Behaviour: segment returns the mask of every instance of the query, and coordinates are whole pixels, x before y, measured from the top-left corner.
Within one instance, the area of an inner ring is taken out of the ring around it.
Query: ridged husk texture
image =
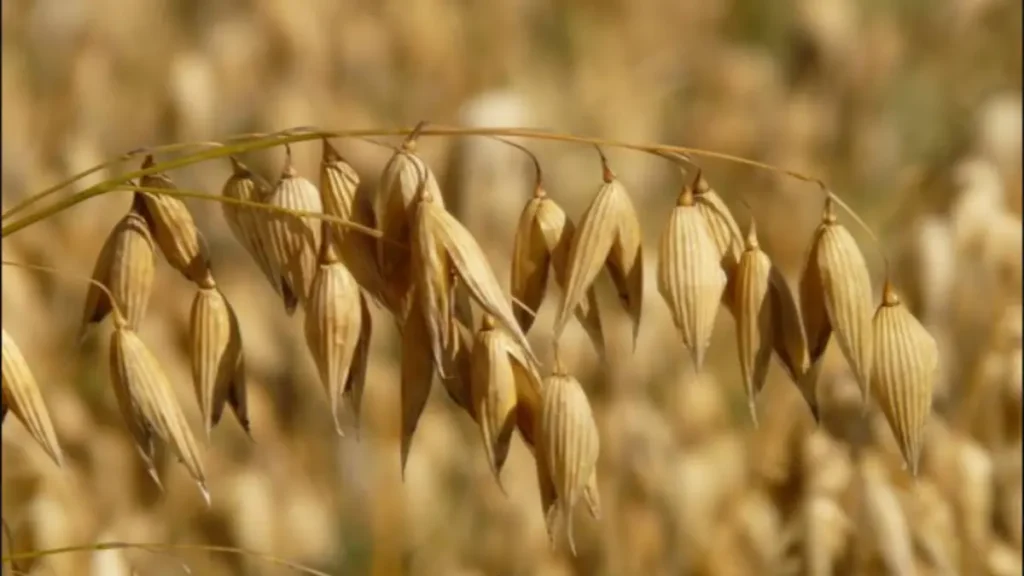
[[[558,341],[573,312],[580,306],[600,272],[606,268],[616,288],[620,302],[629,315],[632,323],[634,347],[638,335],[642,310],[643,268],[641,229],[634,207],[626,189],[604,163],[604,183],[583,215],[570,246],[564,291],[555,321],[554,340]]]
[[[30,434],[59,467],[63,467],[63,455],[52,423],[36,380],[19,348],[11,336],[3,329],[2,334],[2,396],[5,416],[7,409],[23,424]]]
[[[751,221],[744,248],[735,271],[733,302],[740,370],[748,400],[749,410],[755,426],[757,425],[756,398],[765,383],[772,350],[772,308],[769,300],[770,276],[772,265],[769,258],[760,248],[757,238],[755,224]]]
[[[155,240],[168,263],[191,281],[198,284],[209,282],[212,275],[208,254],[192,217],[183,201],[179,198],[156,193],[142,192],[146,209],[145,214]],[[140,187],[176,190],[176,186],[170,178],[164,174],[144,175],[140,180]],[[153,156],[147,156],[142,166],[143,170],[154,165]]]
[[[321,239],[321,225],[317,218],[278,213],[268,213],[261,222],[270,249],[271,259],[276,275],[281,279],[284,296],[286,313],[293,314],[297,305],[304,305],[317,268],[317,260]],[[320,194],[315,185],[307,179],[298,175],[292,166],[290,149],[288,149],[284,168],[280,177],[267,201],[270,205],[291,210],[320,213],[322,209]]]
[[[548,475],[553,486],[554,500],[549,502],[550,493],[545,497],[545,482],[541,482],[542,498],[548,529],[551,534],[556,515],[560,514],[566,523],[566,531],[571,551],[575,554],[572,516],[573,510],[581,496],[586,499],[593,516],[598,517],[600,508],[596,486],[596,473],[599,450],[599,436],[589,402],[579,382],[556,368],[556,373],[543,380],[541,415],[537,437],[537,459],[542,462],[538,470]]]
[[[129,327],[137,329],[145,316],[155,276],[155,249],[148,225],[139,210],[145,210],[141,196],[137,192],[133,207],[117,224],[104,243],[92,273],[92,279],[107,287],[114,298]],[[101,322],[112,310],[108,294],[98,286],[91,283],[87,293],[80,335],[84,335],[90,325]]]
[[[511,293],[522,306],[514,306],[515,316],[524,333],[529,331],[545,296],[549,274],[553,269],[556,283],[564,291],[567,279],[570,247],[576,232],[575,227],[562,209],[538,186],[534,196],[527,202],[519,219],[514,242],[511,272]],[[575,315],[584,328],[599,354],[603,355],[604,349],[603,331],[594,290],[591,286],[575,310]]]
[[[735,280],[736,269],[743,251],[743,247],[740,243],[741,233],[738,225],[723,200],[709,184],[702,174],[698,173],[694,187],[695,203],[708,226],[711,237],[714,242],[720,257],[720,264],[726,275],[728,287],[723,295],[722,302],[731,313],[735,314],[734,303],[729,296],[733,290],[732,285]]]
[[[719,263],[720,258],[706,223],[695,203],[692,189],[688,184],[680,195],[676,206],[671,213],[667,227],[661,239],[658,263],[658,288],[662,297],[669,306],[675,326],[697,370],[701,369],[706,351],[709,344],[720,301],[726,285],[726,276]]]
[[[356,364],[365,363],[365,353],[359,354],[363,333],[362,322],[364,317],[362,295],[355,279],[338,257],[334,244],[329,237],[325,237],[318,261],[318,267],[306,305],[305,332],[307,343],[318,369],[321,381],[327,391],[336,428],[339,435],[343,435],[340,414],[340,404],[343,394],[352,387],[353,376],[360,377],[365,374],[365,364],[361,367]]]
[[[870,275],[864,258],[855,241],[846,228],[837,223],[830,197],[826,202],[822,221],[815,233],[811,250],[801,283],[801,304],[805,328],[812,364],[818,364],[833,333],[860,386],[865,404],[869,398],[872,350],[872,336],[871,321],[873,309],[873,300]]]
[[[197,483],[205,499],[210,502],[205,483],[205,474],[196,443],[180,406],[177,401],[171,384],[157,360],[134,332],[123,326],[118,326],[111,335],[110,348],[110,372],[114,391],[123,417],[152,478],[160,485],[154,462],[157,447],[155,441],[159,439],[170,447]]]
[[[223,216],[236,240],[245,248],[276,292],[282,294],[281,278],[276,275],[268,240],[264,235],[264,229],[261,222],[271,213],[253,208],[227,203],[221,203]],[[244,164],[233,157],[231,159],[233,172],[222,188],[222,195],[227,198],[257,203],[264,203],[269,195],[269,191],[264,183],[255,176]]]
[[[936,341],[900,301],[888,280],[883,289],[883,300],[873,317],[874,345],[874,357],[871,385],[876,400],[881,407],[909,468],[916,475],[926,422],[931,412],[934,387],[937,375],[939,357]]]
[[[226,403],[230,405],[243,429],[249,434],[250,428],[247,411],[246,377],[243,347],[237,318],[229,302],[217,287],[199,287],[193,300],[190,315],[190,340],[193,383],[203,418],[205,432],[208,437],[221,418]]]

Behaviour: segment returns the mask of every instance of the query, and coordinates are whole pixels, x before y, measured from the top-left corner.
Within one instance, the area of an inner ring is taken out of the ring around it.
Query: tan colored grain
[[[205,432],[208,439],[212,430],[219,422],[226,402],[231,405],[239,422],[247,434],[250,430],[247,411],[246,378],[243,346],[236,316],[230,304],[216,286],[198,287],[192,304],[190,318],[190,341],[193,382],[204,422]]]
[[[11,336],[4,329],[0,334],[2,338],[2,392],[4,416],[9,409],[59,467],[63,467],[63,454],[36,380],[23,354]]]
[[[753,422],[757,426],[756,396],[764,386],[772,351],[772,308],[769,301],[770,277],[772,262],[760,248],[757,237],[755,224],[752,219],[745,241],[745,245],[735,270],[734,294],[731,299],[734,303],[734,309],[740,370],[748,400],[748,405]]]

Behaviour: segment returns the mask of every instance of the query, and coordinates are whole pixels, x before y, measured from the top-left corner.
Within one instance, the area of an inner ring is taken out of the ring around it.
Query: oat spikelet
[[[446,351],[445,358],[448,363],[446,370],[450,377],[441,380],[450,399],[470,416],[476,423],[477,415],[473,402],[471,389],[472,380],[473,333],[460,321],[456,320],[456,329],[457,337],[452,342],[454,349],[450,348]]]
[[[530,348],[526,337],[515,318],[510,302],[502,290],[481,248],[469,231],[424,189],[423,197],[418,203],[416,222],[418,232],[415,236],[416,245],[414,251],[421,261],[416,263],[415,270],[423,270],[431,275],[432,290],[440,290],[440,275],[435,280],[432,275],[439,274],[438,267],[452,271],[459,283],[486,313],[490,314],[505,331],[509,333],[525,352],[530,362],[538,363]],[[418,295],[423,303],[421,307],[429,326],[432,314],[441,314],[444,319],[452,315],[451,304],[439,305],[444,301],[453,302],[453,297],[442,298],[442,294],[431,293]],[[426,308],[426,304],[435,300],[439,303],[438,309],[432,312]],[[442,342],[447,342],[450,330],[444,329],[441,325]],[[427,262],[427,256],[441,262]],[[432,337],[435,329],[429,329]]]
[[[538,390],[540,386],[539,377],[514,342],[502,331],[496,328],[492,317],[484,315],[481,329],[477,333],[472,351],[471,396],[491,469],[500,487],[504,490],[501,482],[500,473],[507,456],[513,433],[517,425],[517,405],[520,388]]]
[[[423,312],[435,365],[439,370],[442,379],[447,377],[444,361],[444,350],[450,346],[454,335],[451,331],[453,313],[453,301],[449,298],[453,287],[449,284],[453,280],[449,260],[444,246],[439,240],[441,232],[438,228],[440,220],[431,216],[433,197],[425,189],[422,196],[417,203],[411,234],[412,273],[420,308]]]
[[[137,193],[131,210],[122,218],[111,232],[104,244],[92,274],[93,280],[108,287],[116,301],[117,307],[123,312],[130,327],[138,328],[147,310],[155,273],[155,250],[148,226],[140,211],[145,210],[141,195]],[[87,295],[80,336],[84,335],[90,325],[101,322],[111,311],[109,296],[97,284],[90,283]]]
[[[251,256],[261,271],[278,294],[282,293],[281,279],[275,273],[268,241],[265,237],[261,221],[269,213],[248,207],[227,203],[221,203],[223,216],[235,238]],[[222,188],[222,195],[227,198],[257,203],[264,203],[269,193],[264,183],[260,180],[243,164],[231,156],[232,174]]]
[[[190,339],[193,382],[204,422],[206,438],[220,421],[225,403],[230,404],[244,430],[249,434],[250,428],[247,411],[246,379],[243,348],[237,318],[229,302],[214,284],[199,286],[192,303],[190,318]]]
[[[429,342],[429,337],[425,319],[414,294],[410,300],[411,304],[402,320],[401,336],[401,467],[403,478],[413,437],[429,396],[435,366]]]
[[[883,299],[873,318],[874,342],[874,361],[871,376],[871,385],[876,398],[883,411],[908,467],[916,476],[925,425],[930,414],[939,358],[936,341],[900,301],[887,278],[883,291]]]
[[[658,267],[658,286],[660,294],[670,308],[675,325],[686,348],[690,353],[696,370],[700,370],[709,344],[719,303],[726,285],[726,277],[719,264],[719,256],[704,219],[696,206],[691,185],[686,185],[680,195],[661,240]]]
[[[515,236],[511,272],[511,295],[528,309],[514,307],[516,318],[524,332],[528,332],[543,301],[550,272],[553,268],[556,283],[564,290],[568,268],[570,246],[575,233],[574,225],[561,208],[548,196],[542,187],[538,186],[533,197],[526,205],[520,217]],[[596,295],[592,286],[575,311],[576,317],[584,328],[598,352],[603,356],[604,350],[603,330],[596,302]]]
[[[720,256],[720,263],[727,276],[727,288],[723,296],[723,303],[731,313],[735,314],[733,303],[730,297],[734,290],[732,286],[735,280],[735,271],[744,250],[739,241],[742,236],[739,227],[725,203],[704,177],[702,173],[698,171],[694,188],[695,203],[708,226],[708,229]]]
[[[270,249],[271,259],[276,275],[281,278],[287,314],[293,314],[297,305],[304,305],[317,268],[317,260],[321,239],[321,224],[316,218],[295,216],[281,213],[268,214],[260,220]],[[293,166],[290,148],[286,148],[286,161],[279,180],[268,198],[267,203],[280,208],[317,213],[322,212],[320,194],[315,185],[307,179],[298,175]]]
[[[807,369],[796,377],[797,386],[810,407],[815,420],[819,421],[819,412],[816,389],[817,385],[817,376],[820,371],[822,359],[832,335],[833,328],[825,299],[824,282],[824,273],[821,266],[822,259],[822,239],[827,228],[835,223],[835,217],[830,210],[831,204],[828,200],[828,208],[821,224],[814,233],[809,254],[800,280],[799,291],[801,317],[807,353]]]
[[[555,488],[556,502],[548,511],[549,531],[553,513],[559,512],[566,523],[567,534],[571,551],[575,555],[572,515],[574,507],[586,491],[590,496],[586,499],[596,501],[596,492],[593,488],[599,449],[599,436],[589,403],[578,380],[562,372],[556,362],[555,373],[544,380],[542,405],[538,436],[539,453],[538,458],[542,458]],[[592,511],[600,509],[591,505]]]
[[[823,219],[816,234],[814,253],[817,261],[815,274],[820,282],[819,286],[808,286],[809,290],[819,293],[824,304],[829,324],[835,333],[836,339],[860,386],[866,407],[870,394],[870,377],[872,353],[872,337],[871,320],[873,308],[873,300],[870,275],[865,260],[854,239],[844,227],[836,222],[832,201],[830,197],[826,202]],[[809,340],[814,340],[807,331]]]
[[[369,364],[369,350],[372,337],[372,319],[367,298],[360,294],[360,309],[361,315],[359,339],[343,394],[348,398],[352,408],[358,437],[360,426],[361,404],[362,397],[365,387]]]
[[[620,301],[632,320],[634,348],[638,334],[642,309],[643,269],[641,228],[634,208],[626,189],[615,177],[601,154],[604,182],[583,216],[570,245],[564,291],[555,321],[554,340],[558,341],[569,319],[569,314],[578,308],[603,268],[607,269],[616,287]]]
[[[404,143],[402,150],[396,151],[386,165],[380,178],[378,191],[374,204],[374,213],[382,238],[377,241],[377,265],[390,293],[405,297],[411,286],[411,276],[410,253],[402,247],[410,246],[411,225],[420,188],[443,209],[444,201],[434,174],[426,164],[414,154],[415,140]]]
[[[360,224],[369,228],[374,228],[372,208],[357,193],[361,181],[354,168],[346,162],[328,140],[324,138],[320,172],[320,186],[321,200],[324,214],[330,215]],[[358,231],[352,231],[339,224],[332,224],[330,228],[338,247],[341,259],[363,289],[375,300],[384,304],[393,310],[397,310],[398,295],[387,294],[375,259],[376,243],[374,238]]]
[[[181,199],[161,194],[144,192],[147,222],[151,227],[155,241],[168,263],[191,281],[197,284],[206,281],[212,274],[208,255],[192,216]],[[166,174],[154,174],[141,177],[140,187],[176,190],[176,186]],[[150,154],[143,162],[142,169],[151,168],[154,164],[153,158]]]
[[[353,365],[358,355],[362,332],[363,307],[361,294],[357,283],[352,275],[340,260],[333,242],[325,234],[318,260],[318,267],[306,307],[305,332],[307,343],[318,369],[321,381],[327,391],[337,432],[343,436],[339,404],[349,381]],[[328,233],[326,221],[323,226]]]
[[[113,388],[122,414],[135,441],[139,454],[143,459],[152,478],[160,485],[154,463],[157,439],[168,444],[199,486],[205,500],[209,503],[209,494],[206,487],[204,470],[196,444],[169,380],[156,359],[135,333],[119,322],[111,336],[110,351],[110,370]]]
[[[765,384],[769,362],[772,352],[772,328],[771,307],[769,301],[770,273],[772,265],[767,255],[760,249],[756,234],[755,222],[751,220],[750,228],[746,237],[744,250],[735,269],[734,294],[736,329],[740,368],[748,400],[748,404],[753,422],[757,427],[756,397]]]
[[[4,413],[9,409],[59,467],[63,467],[63,455],[37,383],[21,351],[13,339],[6,331],[2,329],[2,394]]]

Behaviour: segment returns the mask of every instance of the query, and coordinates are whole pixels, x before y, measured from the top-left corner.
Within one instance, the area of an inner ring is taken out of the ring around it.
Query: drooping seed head
[[[149,192],[142,192],[146,209],[145,214],[156,242],[168,263],[191,281],[198,284],[207,280],[212,274],[208,255],[192,216],[181,199],[167,195]],[[141,187],[176,191],[177,187],[167,175],[163,174],[144,175],[140,180]],[[152,155],[146,157],[141,168],[146,169],[155,165]]]
[[[307,343],[318,369],[321,381],[327,392],[331,403],[332,413],[338,434],[343,435],[340,416],[340,403],[358,355],[363,330],[362,326],[363,312],[362,297],[357,283],[344,264],[337,259],[330,238],[324,238],[316,274],[313,280],[306,307],[305,332]]]
[[[294,312],[296,304],[304,305],[317,268],[317,260],[321,239],[321,224],[316,218],[277,213],[267,213],[261,222],[270,249],[271,259],[276,275],[282,279],[282,287],[286,289],[285,300],[286,311],[290,314]],[[307,179],[298,175],[292,165],[290,149],[288,149],[282,174],[267,201],[269,205],[292,210],[318,213],[322,212],[320,194],[315,185]]]
[[[875,313],[872,324],[874,335],[874,361],[871,376],[871,385],[876,398],[883,411],[903,456],[912,473],[916,474],[923,440],[924,429],[931,411],[933,395],[939,360],[938,349],[935,340],[900,301],[888,279],[884,286],[882,303]]]
[[[555,490],[556,504],[567,524],[567,534],[571,550],[575,553],[572,523],[572,512],[579,499],[593,482],[599,451],[599,436],[589,403],[579,382],[571,376],[556,373],[544,380],[542,405],[538,436],[538,458],[544,458],[544,467],[550,475]],[[596,500],[596,490],[589,496]]]
[[[2,386],[3,414],[9,409],[59,467],[63,467],[63,455],[52,423],[36,380],[18,346],[6,330],[2,330]]]
[[[207,438],[220,420],[225,404],[230,403],[243,429],[249,433],[243,347],[238,323],[230,304],[217,287],[199,287],[193,300],[190,317],[190,340],[193,383],[203,418]]]
[[[155,275],[155,248],[149,229],[139,210],[143,209],[141,195],[137,194],[133,208],[118,223],[105,241],[93,270],[92,279],[108,288],[115,298],[117,306],[125,316],[129,327],[138,328],[146,312]],[[84,335],[89,326],[102,321],[112,309],[107,293],[94,284],[89,284],[80,335]]]
[[[119,327],[111,334],[110,353],[110,372],[114,391],[122,414],[151,476],[159,484],[154,462],[157,439],[167,444],[177,456],[197,483],[205,499],[210,502],[205,483],[205,475],[197,446],[181,408],[178,404],[169,380],[156,359],[137,335],[127,327]]]
[[[273,262],[268,240],[264,235],[264,228],[261,223],[269,214],[264,211],[228,203],[221,203],[223,216],[233,235],[254,260],[261,271],[278,294],[282,293],[281,279],[275,275]],[[260,180],[243,164],[234,157],[231,157],[232,173],[222,188],[222,195],[227,198],[256,203],[264,203],[269,194],[266,185]]]
[[[673,209],[660,243],[658,267],[658,284],[659,292],[671,311],[674,323],[686,348],[690,352],[695,368],[700,371],[709,344],[719,303],[726,285],[726,277],[719,264],[719,256],[705,221],[696,205],[686,200],[692,193],[686,185],[678,205]]]
[[[754,223],[752,219],[745,246],[736,268],[733,298],[740,369],[748,399],[749,410],[756,426],[757,422],[755,402],[756,396],[764,386],[772,350],[772,318],[769,297],[771,261],[759,247]]]

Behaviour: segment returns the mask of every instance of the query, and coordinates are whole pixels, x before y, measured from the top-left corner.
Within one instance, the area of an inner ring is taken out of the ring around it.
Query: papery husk
[[[692,189],[688,184],[680,194],[660,243],[658,270],[658,286],[660,294],[670,308],[674,323],[697,371],[701,370],[707,348],[710,341],[719,304],[726,285],[726,277],[719,264],[719,256],[704,219],[695,204]]]
[[[566,523],[566,531],[571,551],[575,555],[575,544],[573,534],[573,510],[580,498],[586,491],[592,512],[600,511],[595,477],[599,448],[599,436],[590,406],[579,382],[556,367],[556,372],[543,380],[542,407],[537,440],[537,458],[545,460],[541,470],[546,470],[552,481],[556,498],[554,504],[547,506],[547,520],[550,533],[555,514],[560,514]]]
[[[328,140],[324,138],[320,172],[320,188],[323,213],[356,223],[368,228],[375,228],[372,208],[358,194],[360,179],[354,168],[346,162]],[[340,224],[332,224],[330,228],[338,247],[340,257],[361,287],[374,301],[382,303],[393,311],[398,309],[399,295],[387,293],[375,257],[376,239],[363,232],[351,230]]]
[[[253,259],[270,284],[279,295],[283,292],[280,277],[276,275],[268,240],[264,235],[264,227],[261,223],[270,213],[249,207],[223,202],[221,205],[223,216],[235,238]],[[256,203],[265,203],[270,192],[264,182],[259,180],[242,162],[231,156],[232,174],[222,187],[222,195],[227,198]]]
[[[523,389],[539,390],[541,385],[539,376],[527,360],[525,355],[508,335],[496,328],[492,317],[485,315],[481,329],[477,332],[472,351],[472,376],[471,393],[472,401],[491,469],[500,487],[504,490],[501,482],[500,473],[507,457],[512,435],[518,424],[518,403],[519,391]]]
[[[727,277],[727,288],[723,295],[722,302],[730,312],[735,315],[734,303],[730,297],[734,290],[735,274],[744,248],[740,243],[741,233],[739,227],[725,203],[704,177],[702,173],[698,172],[694,186],[694,196],[696,205],[707,224],[709,232],[720,256],[720,265]]]
[[[340,403],[350,380],[350,375],[357,357],[363,333],[362,320],[364,316],[362,295],[355,279],[339,258],[333,242],[327,235],[327,223],[324,222],[324,241],[318,257],[317,269],[306,304],[305,333],[306,340],[317,367],[321,381],[328,395],[336,431],[340,436],[344,436],[341,420]],[[361,356],[360,360],[365,367],[365,358]]]
[[[514,313],[524,333],[529,331],[544,299],[550,272],[553,268],[556,283],[564,290],[568,271],[569,251],[575,232],[574,225],[561,208],[550,198],[542,188],[538,187],[533,198],[527,203],[520,217],[514,242],[511,272],[511,294],[521,305],[514,306]],[[599,354],[604,355],[603,331],[593,286],[575,310],[576,317],[584,328]]]
[[[155,247],[148,225],[142,214],[145,208],[141,194],[136,193],[132,209],[119,221],[105,241],[93,270],[92,279],[108,288],[115,299],[117,307],[125,315],[128,326],[137,330],[146,314],[155,276]],[[90,325],[100,322],[112,311],[108,293],[92,282],[88,289],[82,323],[79,333],[80,338],[84,336]]]
[[[931,411],[933,394],[939,361],[937,344],[934,339],[900,301],[890,283],[887,279],[883,291],[883,299],[873,319],[874,361],[871,376],[871,384],[876,400],[881,407],[908,467],[916,476],[923,438],[924,429]]]
[[[437,205],[444,208],[444,201],[435,177],[429,166],[414,154],[414,141],[403,144],[403,149],[396,151],[386,165],[380,178],[374,205],[374,213],[378,229],[383,235],[376,243],[376,253],[377,265],[388,292],[400,298],[406,297],[412,286],[410,252],[404,248],[411,244],[411,227],[420,188],[430,196]]]
[[[317,261],[321,240],[321,223],[314,217],[296,216],[289,214],[268,212],[261,221],[264,236],[267,240],[275,273],[281,280],[286,312],[290,315],[294,313],[297,305],[305,305],[309,290],[317,270]],[[270,205],[291,210],[322,213],[320,194],[315,185],[306,178],[299,176],[292,165],[291,152],[288,148],[282,173],[266,202]]]
[[[401,468],[404,480],[405,469],[415,432],[429,395],[435,369],[433,355],[431,351],[426,321],[414,294],[410,305],[401,322]]]
[[[236,316],[230,304],[216,286],[205,286],[198,289],[192,304],[190,316],[190,328],[191,366],[194,386],[204,422],[205,433],[208,439],[212,430],[220,421],[225,403],[230,404],[245,433],[250,434],[250,425],[247,412],[246,377],[244,355],[241,336]]]
[[[734,301],[734,316],[736,320],[737,345],[741,375],[743,379],[752,421],[757,425],[756,397],[765,384],[769,362],[772,352],[773,323],[769,292],[772,263],[766,254],[760,249],[756,234],[755,224],[752,219],[744,249],[735,268],[734,295],[730,300]]]
[[[811,351],[812,364],[818,362],[827,345],[829,333],[833,333],[861,388],[865,407],[870,397],[870,379],[873,348],[871,323],[873,302],[870,274],[866,262],[855,241],[846,228],[836,222],[831,196],[826,201],[822,222],[815,233],[813,248],[801,287],[801,293],[806,332]],[[821,319],[822,307],[828,320]]]
[[[63,467],[63,454],[37,382],[24,356],[14,340],[6,331],[2,330],[2,385],[3,415],[9,410],[22,423],[33,438],[59,467]]]
[[[121,322],[111,335],[110,350],[110,371],[113,387],[121,413],[136,444],[137,449],[154,481],[161,486],[154,462],[158,439],[169,446],[196,482],[205,499],[209,504],[209,494],[206,487],[205,475],[198,448],[169,380],[156,359],[137,335]]]
[[[141,192],[145,204],[144,214],[151,229],[155,242],[169,264],[191,281],[198,284],[210,281],[212,274],[210,267],[209,254],[191,215],[183,201],[179,198],[151,192]],[[155,188],[169,190],[177,190],[176,186],[170,178],[164,174],[153,174],[141,177],[140,186],[144,188]],[[142,165],[142,170],[154,166],[153,156],[148,155]]]
[[[633,326],[633,344],[635,348],[642,313],[643,266],[640,224],[634,207],[624,186],[616,179],[602,156],[604,183],[585,212],[570,245],[564,293],[557,314],[554,329],[554,341],[559,340],[572,312],[581,304],[602,269],[607,269],[616,287],[620,302],[629,315]]]

